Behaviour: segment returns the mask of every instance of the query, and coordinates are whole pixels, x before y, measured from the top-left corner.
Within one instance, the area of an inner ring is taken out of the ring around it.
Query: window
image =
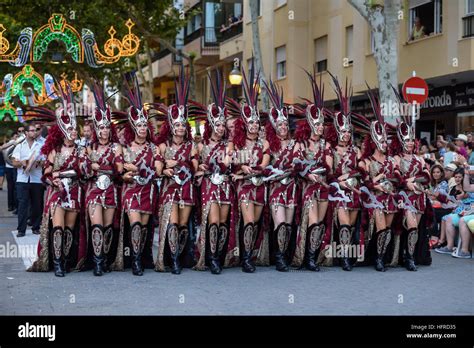
[[[373,54],[375,54],[375,40],[374,33],[371,29],[370,32],[370,43],[371,51],[369,51]]]
[[[276,69],[277,69],[276,73],[277,79],[285,78],[286,74],[286,49],[285,45],[280,47],[276,48]]]
[[[328,39],[327,35],[322,37],[315,40],[315,53],[316,71],[319,73],[327,70],[327,39]]]
[[[466,15],[474,15],[474,0],[466,0]]]
[[[275,0],[275,8],[277,8],[281,6],[282,6],[287,3],[287,0]]]
[[[430,35],[437,34],[442,32],[442,0],[410,0],[409,5],[409,24],[410,40],[416,40]]]
[[[463,26],[463,38],[467,37],[471,37],[474,36],[474,0],[466,0],[466,15],[462,18]]]
[[[345,58],[349,59],[348,60],[348,63],[351,64],[353,63],[353,26],[348,26],[350,27],[346,27],[346,49]]]

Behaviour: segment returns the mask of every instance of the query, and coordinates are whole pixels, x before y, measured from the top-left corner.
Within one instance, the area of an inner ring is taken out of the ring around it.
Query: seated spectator
[[[453,176],[454,178],[454,173],[457,168],[457,166],[453,163],[449,163],[451,164],[445,165],[444,169],[445,175],[445,179],[448,183],[448,187],[450,188],[454,186],[455,186],[455,182]]]
[[[457,252],[453,252],[452,256],[458,258],[471,258],[473,253],[469,250],[471,243],[472,233],[474,233],[474,214],[470,214],[459,219],[459,238],[461,238],[461,250]]]
[[[444,254],[453,254],[454,248],[455,229],[459,226],[460,218],[474,214],[474,193],[465,193],[462,186],[464,175],[464,170],[460,167],[455,173],[456,186],[449,191],[450,195],[455,197],[459,202],[459,206],[455,209],[453,213],[447,215],[442,218],[443,223],[442,226],[440,240],[440,244],[443,244],[444,240],[443,232],[445,232],[446,246],[435,249],[436,252]]]
[[[442,217],[452,212],[452,208],[443,207],[445,200],[444,196],[447,196],[448,190],[448,184],[444,177],[444,170],[442,166],[438,164],[436,164],[431,168],[430,172],[432,180],[430,185],[430,189],[426,191],[426,193],[432,204],[433,210],[434,208],[435,222],[434,227],[431,232],[432,240],[431,244],[432,248],[441,247],[440,236],[440,228]]]
[[[416,16],[414,25],[412,29],[410,40],[417,40],[426,36],[426,31],[424,26],[423,26],[419,17],[417,17]]]

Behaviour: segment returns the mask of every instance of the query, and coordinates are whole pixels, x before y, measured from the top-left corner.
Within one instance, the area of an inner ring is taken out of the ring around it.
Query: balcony
[[[241,34],[242,34],[243,27],[243,23],[242,19],[229,26],[224,29],[220,29],[219,32],[221,36],[221,38],[220,42],[223,42]]]
[[[474,35],[474,14],[471,14],[467,16],[462,18],[463,26],[463,38],[473,37]]]

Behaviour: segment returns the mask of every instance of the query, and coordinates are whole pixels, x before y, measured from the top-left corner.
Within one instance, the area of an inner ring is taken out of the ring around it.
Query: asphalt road
[[[0,257],[0,315],[222,315],[470,315],[474,314],[474,260],[456,259],[450,256],[433,253],[433,266],[419,268],[419,272],[409,272],[402,268],[390,269],[383,274],[368,267],[356,268],[351,272],[344,272],[339,268],[322,268],[321,272],[294,271],[286,273],[277,272],[273,268],[258,268],[255,274],[244,274],[239,268],[226,269],[219,277],[208,272],[201,272],[185,269],[180,276],[146,270],[143,277],[132,276],[131,271],[110,273],[100,277],[93,277],[92,272],[70,273],[64,278],[54,277],[53,273],[31,273],[24,270],[33,258]],[[0,246],[7,247],[17,242],[15,229],[17,222],[16,217],[6,211],[6,191],[0,191]],[[18,241],[23,245],[30,245],[32,250],[36,250],[37,237],[27,230],[27,236]]]

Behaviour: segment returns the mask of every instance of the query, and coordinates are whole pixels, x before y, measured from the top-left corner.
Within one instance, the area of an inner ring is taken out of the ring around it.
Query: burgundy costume
[[[69,110],[74,110],[72,92],[67,85],[67,90],[60,89],[62,97],[62,111],[57,113],[43,108],[35,108],[37,116],[52,119],[56,118],[57,124],[50,129],[46,142],[42,149],[42,153],[47,156],[53,151],[57,151],[52,163],[46,158],[43,171],[52,170],[43,175],[43,182],[48,186],[46,194],[41,230],[38,248],[38,258],[27,271],[49,271],[52,263],[56,276],[64,276],[64,272],[76,268],[77,260],[83,257],[85,250],[79,250],[79,225],[78,218],[72,231],[69,227],[51,226],[52,220],[55,210],[59,207],[67,211],[80,212],[82,190],[79,180],[84,170],[84,148],[73,145],[68,151],[61,153],[64,138],[72,140],[71,132],[76,130],[76,116]],[[53,171],[57,173],[63,187],[54,185]]]

